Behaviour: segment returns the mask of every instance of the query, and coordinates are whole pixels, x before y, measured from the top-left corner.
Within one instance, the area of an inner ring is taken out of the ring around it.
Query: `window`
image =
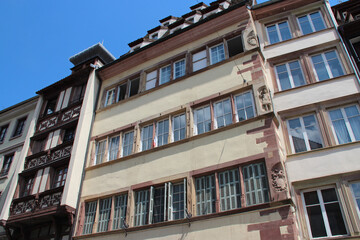
[[[0,143],[4,141],[8,127],[8,125],[3,125],[5,126],[1,126],[0,129]]]
[[[195,110],[194,111],[194,126],[195,124],[194,130],[195,132],[194,133],[195,135],[207,132],[211,130],[211,115],[210,106],[207,106],[199,108]]]
[[[145,89],[148,90],[154,88],[156,86],[157,76],[157,70],[151,72],[146,75],[146,84]]]
[[[4,157],[3,163],[1,171],[0,176],[4,176],[8,174],[10,167],[14,157],[14,154],[10,154],[12,155],[8,155]]]
[[[132,153],[134,136],[134,132],[132,131],[123,134],[123,138],[122,155],[124,157],[130,155]]]
[[[186,119],[185,114],[181,114],[181,115],[175,116],[174,115],[172,124],[173,128],[173,140],[174,142],[177,141],[184,139],[186,136]]]
[[[111,210],[112,198],[108,198],[104,199],[101,199],[99,205],[99,210],[98,225],[97,232],[102,232],[107,231],[109,226],[110,216]]]
[[[68,168],[67,166],[63,167],[62,167],[55,170],[54,180],[53,183],[52,188],[56,188],[62,186],[64,186],[66,181],[67,174]]]
[[[160,68],[160,74],[159,85],[161,85],[170,81],[171,77],[171,65],[170,65]]]
[[[242,121],[247,119],[252,118],[255,116],[255,110],[254,106],[253,99],[251,92],[247,92],[242,94],[241,94],[234,97],[236,109],[237,121]]]
[[[317,80],[320,81],[325,80],[330,78],[334,78],[345,74],[344,73],[342,66],[340,62],[337,54],[335,50],[333,50],[328,52],[315,55],[311,57],[312,63],[316,73]]]
[[[117,98],[117,102],[118,102],[125,99],[126,95],[127,87],[127,83],[126,83],[124,84],[123,84],[119,86],[118,87]]]
[[[35,140],[32,144],[32,154],[38,153],[39,152],[44,151],[47,141],[47,137],[43,137],[43,138]]]
[[[290,39],[291,39],[291,35],[289,26],[287,21],[283,21],[285,22],[282,22],[267,26],[266,28],[268,37],[268,41],[272,44]]]
[[[277,65],[275,68],[277,82],[280,90],[284,90],[304,85],[305,83],[305,79],[302,71],[301,66],[298,60],[290,62],[281,65]]]
[[[153,147],[153,124],[146,126],[142,128],[141,135],[141,149],[142,151],[150,149]]]
[[[185,59],[183,59],[174,63],[174,79],[180,78],[181,77],[185,75],[186,67],[185,63]]]
[[[107,90],[106,94],[105,105],[104,105],[105,107],[110,105],[114,103],[115,101],[115,88],[109,90]]]
[[[91,201],[93,202],[89,202],[85,203],[85,216],[83,230],[83,234],[91,234],[93,230],[93,226],[95,218],[96,211],[97,205],[97,201]]]
[[[215,103],[214,102],[215,128],[220,128],[228,125],[232,123],[232,112],[230,99],[226,99]]]
[[[225,59],[225,53],[224,46],[225,45],[221,44],[210,48],[210,63],[211,65],[222,61]]]
[[[139,90],[140,78],[136,78],[129,81],[129,83],[130,87],[129,85],[129,97],[133,96],[137,94],[138,94]]]
[[[56,105],[57,101],[57,98],[52,98],[54,99],[49,99],[47,102],[44,112],[44,115],[49,115],[55,112]]]
[[[316,120],[314,115],[309,115],[307,116],[301,117],[289,120],[288,121],[289,133],[290,143],[291,141],[292,152],[296,153],[321,148],[323,147],[322,139],[320,131]]]
[[[106,144],[106,140],[103,140],[96,143],[95,163],[95,164],[99,164],[103,162],[105,152]]]
[[[75,127],[70,128],[66,129],[64,135],[63,139],[63,143],[72,141],[74,139],[75,135],[75,129],[76,131]]]
[[[206,67],[207,65],[207,54],[206,50],[204,50],[199,52],[198,52],[192,55],[193,70],[194,72]]]
[[[119,148],[119,144],[120,136],[117,136],[110,138],[109,145],[108,159],[110,160],[114,160],[117,159]]]
[[[186,203],[186,178],[182,182],[174,183],[168,182],[163,185],[156,187],[152,186],[148,189],[136,192],[135,195],[135,220],[134,222],[135,226],[138,226],[172,220],[183,219],[185,215]]]
[[[114,201],[114,209],[113,226],[113,230],[117,229],[124,228],[124,222],[126,218],[127,200],[127,194],[123,194],[123,195],[116,196]]]
[[[167,119],[157,122],[156,135],[156,140],[155,142],[157,146],[161,146],[168,143],[169,129],[169,121],[170,120]]]
[[[321,12],[313,12],[315,13],[308,14],[304,16],[298,17],[298,22],[303,35],[307,34],[325,29],[325,25],[322,17],[320,13]]]
[[[312,238],[329,237],[343,235],[347,234],[347,232],[338,198],[335,188],[329,188],[325,189],[319,189],[312,191],[302,193],[302,198],[304,206],[307,223],[309,227],[311,236]]]
[[[241,182],[239,171],[241,171],[237,168],[236,168],[196,178],[195,181],[196,203],[196,211],[197,215],[204,215],[214,213],[216,212],[216,204],[219,204],[220,211],[226,211],[239,208],[241,207],[241,195],[245,195],[246,202],[246,206],[264,203],[269,201],[269,193],[265,171],[265,167],[263,163],[255,163],[257,164],[252,164],[242,167],[243,175],[242,181],[245,186],[245,191],[243,194],[240,186]]]
[[[357,210],[360,215],[360,182],[356,182],[351,184],[351,188],[353,195],[356,205]]]
[[[24,178],[24,182],[23,189],[21,193],[21,197],[25,197],[26,196],[31,195],[32,190],[34,181],[34,176],[31,176]]]
[[[244,51],[242,40],[241,34],[240,36],[235,37],[228,40],[227,39],[227,44],[228,48],[229,56],[230,57],[234,56]]]
[[[336,137],[337,143],[340,144],[351,142],[358,141],[360,140],[360,116],[359,109],[357,105],[354,105],[346,107],[332,110],[329,111],[329,115],[332,122],[332,128],[333,132]]]
[[[18,119],[17,122],[14,133],[13,132],[13,137],[20,136],[22,133],[23,132],[26,120],[26,116],[25,118]]]
[[[158,38],[158,33],[153,34],[151,35],[151,39],[157,40]]]
[[[70,102],[70,104],[72,104],[76,102],[78,102],[82,99],[83,99],[85,92],[86,88],[86,84],[81,84],[83,85],[80,85],[73,87],[72,94]]]

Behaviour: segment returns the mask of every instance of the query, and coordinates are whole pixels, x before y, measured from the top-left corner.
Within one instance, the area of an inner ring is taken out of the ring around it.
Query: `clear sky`
[[[159,20],[171,15],[179,17],[190,11],[189,7],[202,1],[200,0],[85,0],[0,0],[0,79],[1,83],[0,92],[0,110],[35,96],[35,92],[71,74],[70,68],[73,66],[68,59],[79,52],[95,44],[100,42],[117,58],[129,51],[128,43],[146,35],[147,31],[159,25]],[[331,4],[336,4],[339,0],[330,0]],[[214,0],[202,2],[208,4]]]

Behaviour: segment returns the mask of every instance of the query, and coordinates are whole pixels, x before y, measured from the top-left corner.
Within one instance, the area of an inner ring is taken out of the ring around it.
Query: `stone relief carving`
[[[258,94],[261,106],[264,111],[271,111],[272,109],[272,107],[270,93],[266,86],[263,86],[258,89]]]
[[[253,46],[257,46],[257,43],[256,36],[253,30],[251,30],[247,35],[246,40],[249,45]]]
[[[287,186],[286,177],[283,169],[280,163],[278,163],[272,168],[271,173],[272,183],[272,187],[276,190],[274,191],[281,192],[287,190]]]

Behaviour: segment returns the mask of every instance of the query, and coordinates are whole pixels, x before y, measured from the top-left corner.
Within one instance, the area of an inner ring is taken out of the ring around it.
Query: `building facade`
[[[180,17],[169,16],[159,21],[161,25],[150,30],[146,36],[130,43],[130,52],[97,71],[102,82],[86,160],[85,175],[80,196],[80,206],[77,217],[74,239],[143,239],[236,239],[240,236],[244,239],[295,239],[297,235],[296,221],[285,174],[284,157],[280,147],[279,121],[274,114],[259,46],[254,31],[250,13],[245,1],[229,1],[219,0],[208,5],[201,3],[191,7],[191,11]]]
[[[95,69],[113,60],[113,56],[100,44],[96,44],[88,49],[70,58],[70,60],[74,65],[71,75],[37,92],[39,99],[34,116],[33,134],[28,140],[28,150],[24,159],[20,160],[20,167],[18,171],[18,179],[15,191],[7,196],[11,201],[11,206],[4,226],[10,234],[9,239],[60,239],[64,240],[70,238],[80,185],[86,149],[86,145],[80,143],[87,142],[93,118],[94,106],[98,88],[98,82],[95,77]]]
[[[0,164],[1,168],[0,175],[0,216],[2,224],[6,221],[9,211],[11,200],[8,196],[13,194],[15,190],[17,182],[17,176],[18,170],[28,150],[28,140],[33,131],[32,131],[34,124],[34,114],[37,102],[38,102],[38,97],[34,97],[25,101],[5,109],[0,112]],[[6,239],[10,232],[6,233],[6,229],[0,226],[0,239]]]
[[[326,238],[333,238],[346,239],[359,237],[360,233],[359,211],[360,181],[359,145],[360,135],[359,81],[341,38],[337,31],[337,25],[328,2],[312,0],[290,1],[284,0],[264,3],[252,7],[253,18],[264,59],[268,83],[271,89],[275,114],[278,116],[282,133],[281,137],[286,157],[286,167],[292,198],[297,210],[297,220],[301,239]]]

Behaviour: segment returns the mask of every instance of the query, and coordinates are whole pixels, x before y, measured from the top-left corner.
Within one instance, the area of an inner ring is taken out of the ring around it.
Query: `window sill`
[[[288,159],[289,158],[303,155],[310,154],[317,152],[322,151],[333,149],[340,148],[346,146],[348,146],[360,144],[360,141],[356,141],[354,142],[350,142],[348,143],[335,145],[321,148],[307,151],[297,153],[293,153],[287,154]]]
[[[333,78],[325,79],[327,80],[318,81],[306,84],[296,87],[284,90],[279,90],[274,92],[274,95],[278,95],[284,93],[290,92],[294,90],[294,91],[298,89],[305,88],[309,86],[311,86],[324,83],[325,82],[334,81],[341,78],[351,76],[355,74],[353,73],[349,73],[351,74],[346,74]]]
[[[12,136],[9,140],[10,141],[21,137],[23,135],[21,134],[20,134],[16,136]]]
[[[88,166],[85,170],[87,171],[99,168],[105,166],[128,160],[137,157],[148,154],[168,148],[181,144],[212,135],[221,132],[247,124],[256,121],[272,117],[274,117],[273,112],[271,112],[266,114],[257,116],[254,117],[240,122],[233,123],[224,127],[212,130],[208,132],[197,135],[192,136],[175,142],[168,143],[168,144],[157,147],[152,148],[144,151],[134,153],[125,157],[123,157],[113,160],[90,166]]]
[[[271,44],[270,43],[266,41],[264,44],[264,49],[279,45],[290,42],[294,40],[301,39],[301,38],[313,35],[315,35],[322,32],[328,31],[330,29],[334,29],[334,27],[329,27],[324,29],[323,29],[319,31],[317,31],[307,34],[293,37],[293,38],[286,40]]]
[[[88,238],[108,235],[112,234],[127,233],[143,230],[151,229],[155,228],[181,224],[190,224],[193,222],[199,221],[225,216],[244,213],[244,212],[257,211],[265,209],[281,207],[288,205],[289,206],[293,206],[291,199],[285,199],[287,200],[274,202],[260,204],[226,211],[209,214],[205,215],[197,216],[192,217],[188,219],[187,218],[178,220],[168,221],[147,225],[132,227],[127,228],[129,229],[121,229],[113,230],[102,232],[83,235],[74,236],[73,239],[83,239]]]
[[[8,178],[8,173],[7,173],[4,175],[1,174],[0,176],[0,180],[3,180]]]
[[[120,101],[112,104],[105,107],[101,106],[97,111],[96,109],[96,113],[101,113],[99,112],[105,111],[111,108],[125,103],[132,100],[148,94],[152,92],[175,83],[182,81],[189,78],[193,76],[209,70],[217,67],[223,64],[233,61],[238,58],[240,58],[258,51],[258,48],[257,48],[246,51],[245,51],[229,58],[215,64],[205,67],[194,72],[192,72],[186,75],[170,81],[161,85],[155,87],[144,91]]]

